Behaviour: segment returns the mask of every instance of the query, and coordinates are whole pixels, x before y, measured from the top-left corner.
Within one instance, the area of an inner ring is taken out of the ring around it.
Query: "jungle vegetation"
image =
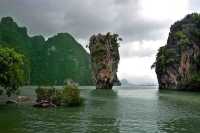
[[[75,40],[73,36],[68,33],[59,33],[56,35],[47,39],[40,35],[30,37],[27,32],[27,27],[19,27],[15,21],[10,17],[3,17],[0,22],[0,46],[5,47],[12,48],[19,53],[23,54],[26,58],[25,68],[25,77],[27,85],[63,85],[67,79],[71,79],[80,84],[81,85],[92,85],[93,83],[90,64],[90,56],[80,44]]]

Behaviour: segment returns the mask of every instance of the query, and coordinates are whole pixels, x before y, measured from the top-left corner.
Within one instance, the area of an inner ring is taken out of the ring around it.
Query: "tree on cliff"
[[[169,36],[166,45],[160,48],[157,54],[156,60],[152,67],[155,67],[155,69],[157,76],[160,90],[161,89],[182,89],[187,90],[185,89],[194,90],[199,90],[200,84],[200,29],[200,14],[194,13],[187,15],[186,17],[181,20],[176,22],[171,26]]]
[[[0,88],[0,94],[4,93],[4,92],[8,95],[6,96],[10,96],[13,94],[18,92],[18,88],[22,85],[23,85],[25,77],[24,76],[24,56],[16,52],[12,49],[6,48],[0,48],[0,86],[4,87],[2,88],[4,89]]]
[[[160,65],[157,67],[157,70],[160,72],[166,71],[167,67],[171,65],[172,64],[177,62],[177,58],[173,58],[173,57],[176,53],[177,52],[173,49],[166,49],[166,47],[164,46],[162,47],[160,47],[158,51],[159,51],[156,56],[156,60],[151,67],[151,68],[155,68],[157,63],[158,64]]]

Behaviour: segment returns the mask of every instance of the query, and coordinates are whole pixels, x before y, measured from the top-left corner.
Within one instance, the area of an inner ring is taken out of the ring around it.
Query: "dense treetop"
[[[24,81],[24,67],[23,69],[25,59],[24,56],[16,52],[12,49],[6,48],[0,48],[0,86],[4,89],[0,88],[0,94],[2,94],[4,92],[9,96],[14,93],[18,92],[18,88],[23,85]]]

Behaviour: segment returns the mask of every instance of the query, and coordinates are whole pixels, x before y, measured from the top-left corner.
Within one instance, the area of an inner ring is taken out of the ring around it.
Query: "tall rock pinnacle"
[[[99,89],[112,89],[113,84],[119,83],[117,76],[118,65],[120,58],[118,49],[119,47],[119,41],[121,41],[121,38],[119,38],[118,34],[113,34],[107,33],[106,35],[98,34],[99,35],[94,35],[90,37],[89,50],[90,50],[92,67],[93,74],[96,84],[96,88]]]

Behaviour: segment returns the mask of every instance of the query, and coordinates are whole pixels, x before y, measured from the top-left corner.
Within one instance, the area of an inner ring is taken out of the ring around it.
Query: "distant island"
[[[187,15],[183,20],[177,22],[171,26],[169,36],[167,41],[167,45],[164,46],[160,48],[157,54],[156,61],[156,62],[151,66],[156,68],[155,69],[157,76],[160,90],[161,89],[165,89],[188,90],[198,90],[199,92],[200,82],[200,15],[196,13],[195,13]]]
[[[121,80],[120,81],[122,86],[132,86],[134,84],[130,83],[127,79],[123,79]]]
[[[130,82],[126,79],[121,79],[120,81],[122,86],[157,86],[157,84],[155,83],[134,83]]]
[[[67,81],[65,80],[71,79],[81,85],[93,85],[94,83],[92,78],[90,60],[90,56],[80,44],[68,33],[59,33],[56,35],[47,39],[40,35],[31,37],[27,34],[27,28],[23,27],[19,27],[16,22],[14,22],[13,18],[9,17],[3,17],[0,22],[0,46],[3,47],[13,48],[13,49],[22,54],[27,58],[25,66],[26,84],[29,85],[62,85]]]

